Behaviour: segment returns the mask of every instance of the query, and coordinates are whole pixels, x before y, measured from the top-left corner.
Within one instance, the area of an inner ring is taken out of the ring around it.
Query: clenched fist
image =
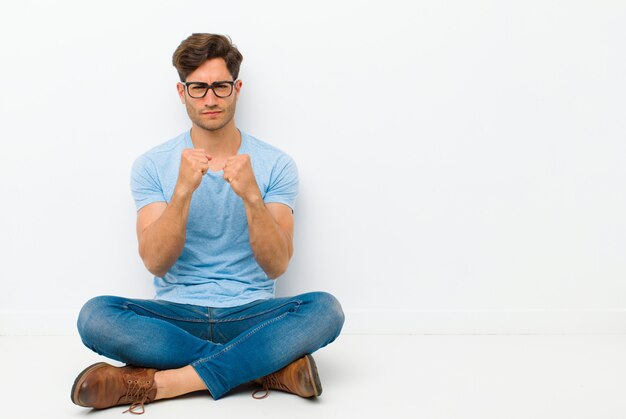
[[[252,168],[249,155],[245,154],[240,154],[228,158],[224,167],[224,179],[228,182],[235,193],[245,201],[251,201],[255,199],[261,198],[261,196]]]
[[[207,155],[204,149],[184,149],[181,154],[181,161],[178,178],[177,186],[188,192],[193,192],[198,188],[202,180],[202,176],[209,170],[209,162],[212,158],[211,156]]]

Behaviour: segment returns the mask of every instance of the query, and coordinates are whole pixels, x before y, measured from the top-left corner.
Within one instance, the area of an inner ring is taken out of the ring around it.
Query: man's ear
[[[185,104],[185,89],[183,84],[181,83],[177,83],[176,85],[178,94],[181,102],[183,104]]]
[[[241,80],[237,80],[235,83],[234,88],[235,86],[235,90],[237,97],[238,97],[243,84]]]

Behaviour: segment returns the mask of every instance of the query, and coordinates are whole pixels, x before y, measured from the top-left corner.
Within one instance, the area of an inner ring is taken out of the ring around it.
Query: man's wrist
[[[184,200],[188,199],[192,196],[193,192],[193,190],[189,188],[187,188],[178,184],[175,188],[172,197],[172,199]]]
[[[260,205],[264,205],[262,196],[261,195],[259,191],[255,192],[257,193],[251,193],[245,196],[244,203],[245,204],[251,207],[255,207]]]

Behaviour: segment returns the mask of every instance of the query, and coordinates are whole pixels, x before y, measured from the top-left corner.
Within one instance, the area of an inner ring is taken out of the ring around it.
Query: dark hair
[[[203,64],[206,60],[214,58],[223,58],[230,73],[234,80],[238,77],[240,65],[243,59],[242,55],[238,50],[229,37],[223,35],[203,33],[194,33],[182,42],[174,52],[172,62],[178,73],[181,81],[186,81],[186,77]]]

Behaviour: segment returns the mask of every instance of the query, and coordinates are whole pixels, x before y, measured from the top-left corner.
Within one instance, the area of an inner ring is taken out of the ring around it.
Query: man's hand
[[[250,202],[257,201],[262,199],[252,168],[249,155],[245,154],[240,154],[228,158],[224,167],[224,179],[228,182],[235,193],[245,201]]]
[[[177,186],[187,193],[191,193],[197,189],[202,181],[202,177],[209,169],[209,162],[212,158],[211,156],[207,155],[205,149],[184,149],[181,154],[181,163],[180,165]]]

